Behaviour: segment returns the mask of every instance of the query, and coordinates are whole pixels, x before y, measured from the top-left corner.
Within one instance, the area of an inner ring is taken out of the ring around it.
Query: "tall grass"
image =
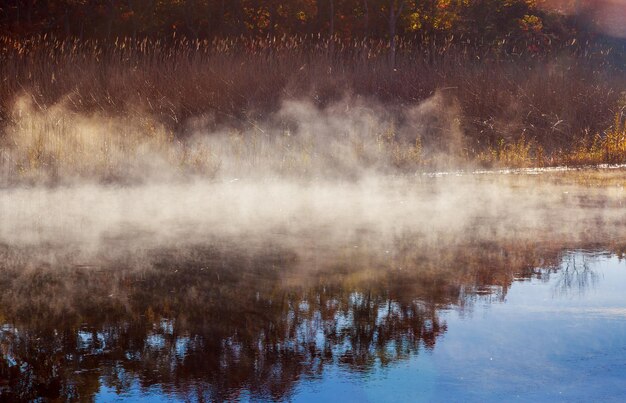
[[[199,121],[210,132],[227,128],[245,133],[253,132],[276,113],[285,99],[309,99],[320,109],[347,96],[381,102],[393,120],[402,125],[403,111],[440,93],[458,105],[457,117],[459,129],[463,134],[462,150],[454,157],[490,165],[524,166],[569,163],[624,162],[624,129],[620,119],[624,110],[625,72],[608,61],[609,50],[598,46],[582,54],[575,49],[562,48],[558,54],[488,55],[452,47],[440,50],[434,63],[408,40],[398,40],[395,60],[390,63],[388,43],[383,41],[326,39],[306,37],[289,37],[252,39],[242,37],[209,41],[178,39],[119,39],[114,42],[70,39],[62,40],[46,36],[20,40],[0,37],[0,113],[4,152],[4,165],[8,164],[6,146],[11,131],[26,121],[16,114],[15,103],[26,96],[38,111],[48,111],[61,103],[74,116],[88,117],[95,114],[117,122],[134,121],[128,127],[150,142],[184,142]],[[418,140],[394,146],[395,166],[406,166],[406,160],[428,162],[427,147],[439,134],[435,131],[416,134]],[[50,140],[40,139],[30,130],[29,145],[21,147],[30,168],[37,167],[46,152],[62,160],[65,150],[50,151]],[[188,149],[176,157],[185,164],[206,154]],[[154,140],[150,127],[157,127],[166,134]],[[148,117],[148,125],[135,124],[135,116]],[[96,158],[92,150],[83,152],[86,159]],[[383,127],[378,136],[383,136],[388,127]],[[119,145],[121,151],[131,146]]]

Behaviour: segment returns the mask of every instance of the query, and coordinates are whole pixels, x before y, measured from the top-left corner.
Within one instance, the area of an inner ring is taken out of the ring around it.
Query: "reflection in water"
[[[590,266],[597,260],[597,256],[586,254],[581,254],[570,253],[564,257],[558,270],[555,271],[558,277],[554,285],[555,294],[564,295],[568,295],[574,292],[582,295],[587,289],[592,288],[599,282],[599,274]]]
[[[559,254],[530,248],[506,249],[500,245],[485,243],[422,253],[416,249],[390,253],[368,252],[364,245],[304,258],[291,251],[268,245],[263,252],[245,253],[230,245],[147,252],[147,264],[138,269],[128,260],[116,259],[101,267],[34,267],[18,252],[4,248],[3,262],[13,262],[0,272],[0,287],[5,291],[0,298],[1,345],[0,376],[2,397],[11,400],[25,400],[39,396],[83,399],[95,396],[103,385],[122,394],[138,383],[142,389],[157,385],[163,393],[183,398],[219,400],[235,398],[244,392],[258,398],[282,399],[290,396],[299,380],[320,378],[328,366],[343,367],[355,373],[365,373],[434,348],[448,326],[440,316],[441,309],[471,310],[475,302],[502,301],[514,279],[538,278],[552,270],[561,289],[591,285],[593,273],[567,255],[559,269],[536,269],[541,262],[544,267],[559,267]]]
[[[117,394],[136,397],[145,391],[171,399],[216,400],[244,398],[281,400],[302,397],[302,384],[322,383],[339,373],[371,380],[404,365],[433,362],[439,351],[448,354],[442,373],[450,375],[437,393],[451,392],[462,377],[448,368],[463,357],[479,355],[491,346],[504,345],[490,323],[475,318],[474,313],[511,305],[512,286],[521,284],[550,285],[552,297],[579,296],[601,283],[591,254],[563,252],[582,247],[610,251],[621,258],[625,248],[609,241],[623,238],[626,215],[622,209],[624,173],[600,174],[589,171],[570,177],[505,179],[431,178],[408,178],[371,187],[357,184],[201,184],[120,189],[87,186],[65,189],[11,189],[0,196],[0,400],[19,401],[40,397],[84,400]],[[481,361],[474,369],[474,384],[499,377]],[[538,343],[533,339],[505,355],[510,356]],[[469,331],[451,312],[476,324]],[[428,370],[408,373],[414,385]],[[514,372],[519,379],[535,370]],[[449,350],[460,339],[464,347]],[[453,328],[465,329],[459,339]],[[550,311],[544,307],[532,307],[537,312]]]

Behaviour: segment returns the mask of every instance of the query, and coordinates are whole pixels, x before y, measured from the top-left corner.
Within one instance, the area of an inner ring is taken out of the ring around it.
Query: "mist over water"
[[[368,240],[371,249],[392,250],[400,237],[414,237],[423,248],[444,242],[458,245],[478,241],[528,241],[542,239],[560,239],[576,243],[601,240],[622,229],[626,216],[623,188],[617,186],[602,188],[558,183],[545,176],[503,176],[469,175],[435,178],[420,175],[407,177],[371,177],[357,181],[302,181],[279,179],[251,180],[239,179],[125,186],[86,184],[50,188],[34,187],[4,189],[0,195],[0,244],[18,248],[47,248],[51,250],[73,249],[82,258],[92,261],[100,254],[135,252],[170,245],[195,245],[222,239],[251,248],[259,247],[266,243],[276,243],[307,250],[307,239],[330,246],[343,246]]]
[[[124,117],[77,114],[67,108],[68,99],[42,111],[25,97],[16,102],[13,113],[16,121],[6,129],[0,171],[4,179],[0,199],[0,243],[11,249],[38,250],[54,260],[60,251],[72,251],[72,264],[95,264],[105,256],[134,254],[168,245],[187,246],[220,240],[251,249],[275,242],[305,253],[310,240],[336,248],[367,241],[376,253],[394,249],[401,237],[417,239],[421,246],[489,241],[525,241],[551,238],[576,243],[601,239],[619,231],[624,220],[621,170],[609,174],[611,186],[599,186],[601,173],[534,171],[535,175],[502,175],[472,174],[472,168],[460,158],[464,146],[455,99],[439,91],[426,101],[399,111],[389,110],[373,100],[350,97],[320,109],[306,100],[285,100],[279,112],[245,129],[211,126],[210,115],[188,121],[184,136],[175,138],[168,128],[144,114]],[[429,175],[434,171],[453,175]]]
[[[626,77],[624,67],[626,0],[464,1],[211,1],[97,2],[16,0],[0,7],[0,277],[0,402],[43,401],[451,401],[623,401],[626,394],[626,235]]]
[[[441,386],[427,376],[429,363],[468,352],[452,325],[482,340],[492,340],[482,332],[498,319],[468,330],[463,318],[487,304],[503,304],[519,282],[552,285],[554,295],[583,294],[602,280],[584,260],[595,254],[567,252],[572,249],[609,250],[621,257],[626,218],[623,169],[486,171],[462,164],[463,139],[454,100],[437,93],[430,100],[401,112],[402,119],[372,102],[345,102],[319,109],[304,101],[287,101],[279,113],[249,130],[211,129],[204,119],[190,122],[183,136],[172,138],[166,127],[139,114],[136,119],[73,115],[61,105],[41,112],[26,103],[16,106],[24,116],[6,132],[0,163],[0,373],[0,398],[31,399],[39,396],[110,399],[118,396],[197,400],[316,398],[339,388],[338,395],[352,396],[389,389],[364,380],[374,375],[385,382],[414,378],[416,367],[428,394]],[[469,349],[468,369],[487,371],[474,398],[489,396],[490,385],[511,367],[505,362],[496,374],[471,359],[482,354]],[[616,312],[614,307],[582,307],[588,312]],[[442,388],[438,396],[463,396],[457,389]],[[457,373],[441,362],[440,378]],[[339,387],[332,381],[344,373],[350,381]],[[467,387],[457,380],[454,387]]]

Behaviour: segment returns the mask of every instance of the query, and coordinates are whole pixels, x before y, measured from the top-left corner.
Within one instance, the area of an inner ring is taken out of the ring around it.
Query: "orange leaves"
[[[522,31],[529,32],[540,32],[543,28],[543,23],[541,18],[535,15],[529,15],[527,14],[519,20],[519,25]]]

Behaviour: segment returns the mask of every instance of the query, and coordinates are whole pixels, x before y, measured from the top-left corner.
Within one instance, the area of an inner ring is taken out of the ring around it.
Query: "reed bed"
[[[442,45],[433,60],[409,39],[398,39],[394,55],[386,41],[293,36],[204,40],[121,38],[111,42],[42,36],[23,40],[0,37],[0,145],[0,162],[5,180],[55,166],[53,176],[62,176],[71,171],[79,177],[99,166],[120,167],[137,163],[139,153],[156,156],[170,164],[214,175],[224,160],[211,149],[202,149],[194,136],[199,132],[211,135],[229,133],[254,152],[254,133],[270,138],[268,145],[290,130],[290,124],[279,116],[285,100],[305,100],[321,111],[338,103],[370,103],[378,111],[367,135],[360,133],[348,136],[357,156],[366,143],[384,151],[379,164],[406,171],[437,166],[442,154],[453,153],[446,165],[521,166],[626,162],[626,141],[623,121],[626,102],[626,74],[607,46],[589,44],[584,50],[576,43],[540,55],[530,52],[513,54]],[[406,137],[407,111],[435,98],[441,98],[436,111],[419,119],[431,121]],[[457,147],[440,146],[451,138],[450,129],[462,133]],[[307,155],[305,141],[298,141],[299,151],[292,147],[290,153]],[[124,169],[108,172],[105,177],[125,176]],[[278,148],[267,148],[266,153],[280,153]]]

